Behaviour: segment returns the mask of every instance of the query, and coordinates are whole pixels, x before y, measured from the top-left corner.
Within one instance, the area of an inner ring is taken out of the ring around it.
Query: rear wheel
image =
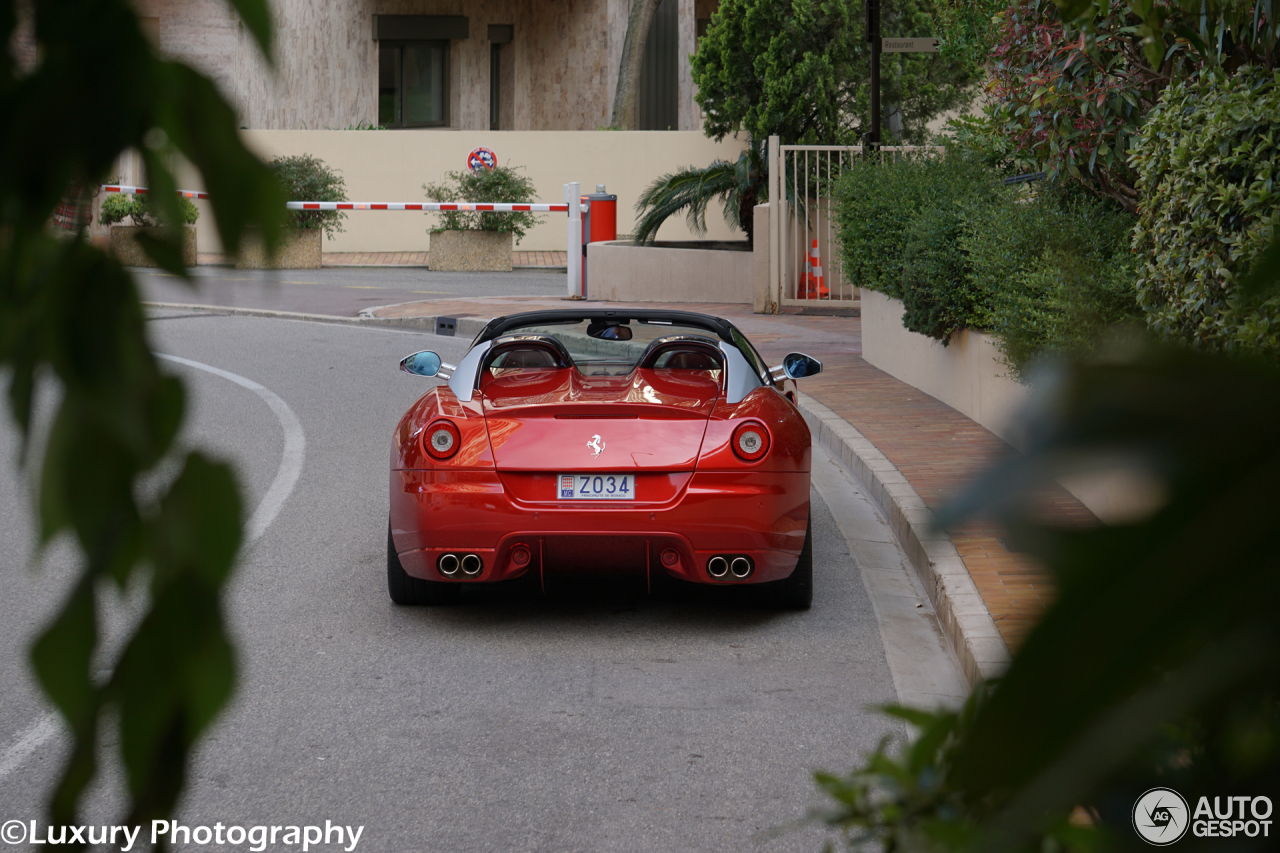
[[[805,541],[796,566],[791,575],[786,579],[762,585],[771,605],[779,609],[798,610],[806,610],[811,607],[813,596],[812,544],[812,527],[811,516],[807,523]]]
[[[390,528],[388,528],[387,563],[388,588],[391,600],[398,605],[418,605],[447,604],[457,600],[461,590],[461,584],[430,581],[412,577],[405,572],[396,551]]]

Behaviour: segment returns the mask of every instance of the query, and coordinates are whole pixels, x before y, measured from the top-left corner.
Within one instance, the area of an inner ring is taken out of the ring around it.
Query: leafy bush
[[[347,201],[344,181],[339,171],[327,165],[324,161],[309,154],[276,157],[267,165],[284,188],[290,201]],[[347,218],[344,212],[311,210],[307,211],[288,211],[290,227],[301,230],[323,230],[327,238],[333,239],[336,234],[345,230],[340,221]]]
[[[161,218],[155,209],[149,195],[131,195],[120,193],[112,193],[101,204],[99,220],[101,224],[117,224],[128,218],[137,226],[153,226],[160,222]],[[183,224],[190,225],[195,224],[199,217],[199,210],[190,199],[181,196],[177,201],[182,212]]]
[[[924,210],[908,227],[903,259],[902,287],[904,308],[903,325],[909,330],[935,338],[947,344],[951,333],[965,327],[984,328],[989,326],[991,291],[976,289],[968,268],[968,260],[962,248],[961,240],[972,205],[954,201]]]
[[[1211,350],[1256,352],[1280,357],[1280,297],[1258,304],[1241,298],[1236,285],[1273,235],[1280,203],[1274,185],[1280,146],[1280,72],[1246,68],[1230,78],[1210,70],[1168,88],[1157,106],[1152,110],[1132,156],[1144,202],[1133,238],[1133,248],[1140,258],[1138,296],[1152,330],[1171,339]]]
[[[1041,164],[1030,152],[1017,146],[1012,138],[1002,130],[994,116],[995,104],[989,103],[982,106],[982,115],[963,115],[947,120],[937,142],[953,150],[958,150],[968,157],[976,159],[1001,177],[1009,177],[1029,174],[1041,171]]]
[[[474,202],[530,203],[538,201],[536,187],[531,179],[516,172],[519,167],[500,166],[493,169],[482,169],[474,173],[453,171],[446,174],[452,183],[423,184],[428,200],[441,203]],[[475,230],[514,234],[517,245],[529,228],[538,224],[545,218],[528,212],[499,213],[487,212],[442,212],[427,214],[441,217],[441,225],[428,230],[434,232],[446,230]]]
[[[915,156],[887,162],[870,159],[850,163],[835,186],[836,216],[840,229],[840,249],[846,274],[861,286],[902,299],[903,264],[904,252],[915,220],[923,211],[947,205],[976,193],[986,193],[992,185],[991,175],[980,163],[964,157],[940,158],[929,156]]]
[[[903,327],[947,343],[952,333],[963,328],[992,331],[1014,376],[1021,377],[1036,358],[1045,353],[1085,354],[1094,350],[1108,325],[1139,320],[1132,263],[1126,247],[1133,218],[1115,203],[1091,196],[1074,184],[1042,183],[1033,191],[1003,186],[984,158],[952,152],[944,159],[917,159],[886,163],[864,162],[849,168],[836,190],[844,267],[860,285],[903,300]]]
[[[975,278],[997,288],[989,326],[1014,376],[1021,378],[1036,359],[1050,354],[1080,357],[1095,353],[1109,327],[1140,324],[1143,318],[1136,298],[1134,261],[1127,247],[1134,218],[1114,203],[1088,196],[1074,185],[1043,187],[1032,202],[1007,206],[969,235],[967,241]]]

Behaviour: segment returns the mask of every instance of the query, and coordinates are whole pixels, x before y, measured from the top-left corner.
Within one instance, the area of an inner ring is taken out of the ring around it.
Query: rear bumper
[[[405,571],[412,576],[437,581],[500,581],[531,573],[614,575],[659,572],[696,583],[761,583],[787,578],[794,569],[805,538],[809,498],[809,473],[695,472],[675,500],[662,504],[568,504],[520,502],[508,494],[495,471],[392,470],[390,498],[393,539]],[[441,556],[475,554],[484,565],[475,577],[447,576],[439,571]],[[752,563],[749,576],[713,578],[706,567],[714,556],[745,557]]]

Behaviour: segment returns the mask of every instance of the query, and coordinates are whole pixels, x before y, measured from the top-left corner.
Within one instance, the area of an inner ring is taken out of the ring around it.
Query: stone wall
[[[251,36],[224,0],[137,0],[139,15],[155,20],[161,51],[184,60],[208,74],[240,110],[242,126],[255,130],[336,129],[377,120],[377,43],[372,36],[373,14],[462,15],[468,17],[470,38],[450,43],[450,128],[480,130],[489,128],[490,24],[513,25],[515,41],[503,50],[502,61],[510,66],[510,76],[504,74],[504,99],[511,98],[509,110],[503,109],[504,130],[596,130],[610,123],[629,5],[625,0],[325,0],[270,0],[276,24],[276,69],[269,68]],[[682,60],[679,76],[680,129],[699,129],[700,121],[687,60]],[[681,57],[693,51],[695,43],[695,0],[679,0]]]

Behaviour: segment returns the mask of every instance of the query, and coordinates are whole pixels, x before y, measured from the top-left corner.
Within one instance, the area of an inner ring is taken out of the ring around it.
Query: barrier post
[[[583,230],[580,193],[580,183],[572,182],[564,185],[564,199],[568,206],[567,245],[567,280],[568,299],[584,299],[582,284],[582,265],[580,256],[582,248]]]

